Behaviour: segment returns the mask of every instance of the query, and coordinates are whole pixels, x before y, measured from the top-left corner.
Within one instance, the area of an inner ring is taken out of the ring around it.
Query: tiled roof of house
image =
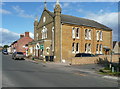
[[[76,25],[80,25],[85,26],[94,27],[106,30],[110,30],[111,32],[112,29],[108,27],[93,20],[91,20],[83,18],[75,17],[76,16],[65,15],[61,14],[61,22],[64,23],[72,24]],[[46,10],[49,14],[50,15],[53,17],[54,17],[54,13],[47,10]]]

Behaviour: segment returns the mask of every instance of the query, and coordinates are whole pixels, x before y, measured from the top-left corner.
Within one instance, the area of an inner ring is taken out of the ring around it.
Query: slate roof
[[[61,22],[64,23],[70,24],[79,25],[85,26],[94,27],[102,29],[111,31],[112,29],[108,27],[93,20],[91,20],[83,18],[75,17],[76,16],[65,15],[61,14]],[[46,10],[49,14],[50,15],[53,17],[54,17],[54,13],[47,10]]]

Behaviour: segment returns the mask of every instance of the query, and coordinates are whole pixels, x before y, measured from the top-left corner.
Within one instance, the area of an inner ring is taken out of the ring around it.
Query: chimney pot
[[[22,34],[20,34],[20,38],[24,37],[24,35]]]
[[[29,37],[29,32],[25,32],[25,37]]]

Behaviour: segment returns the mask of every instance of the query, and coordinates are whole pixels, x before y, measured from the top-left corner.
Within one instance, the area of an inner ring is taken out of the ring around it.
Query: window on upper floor
[[[47,29],[44,25],[42,32],[41,30],[42,35],[42,39],[46,39],[47,37]]]
[[[73,26],[72,31],[72,38],[75,38],[75,28]]]
[[[96,39],[98,42],[99,38],[99,31],[96,31]]]
[[[88,39],[91,40],[91,30],[89,30],[88,33]]]
[[[91,40],[91,30],[87,29],[85,29],[85,39],[87,40]]]
[[[76,28],[76,38],[79,39],[79,28]]]
[[[88,29],[85,29],[85,39],[88,39]]]
[[[103,39],[102,37],[103,37],[102,33],[103,34],[101,30],[99,36],[100,34],[100,41],[104,40]]]

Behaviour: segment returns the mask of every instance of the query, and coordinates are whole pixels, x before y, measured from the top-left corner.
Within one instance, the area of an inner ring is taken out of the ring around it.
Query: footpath
[[[40,60],[35,60],[27,59],[27,58],[24,60],[34,63],[39,64],[39,63],[43,65],[44,66],[46,66],[50,68],[58,68],[58,69],[71,72],[71,71],[74,72],[81,74],[88,74],[94,76],[101,77],[107,79],[111,79],[117,81],[119,81],[120,79],[119,77],[111,76],[107,75],[103,75],[99,73],[99,69],[100,69],[104,68],[102,66],[97,64],[93,64],[79,65],[71,65],[67,63],[63,63],[49,62],[44,62]]]

